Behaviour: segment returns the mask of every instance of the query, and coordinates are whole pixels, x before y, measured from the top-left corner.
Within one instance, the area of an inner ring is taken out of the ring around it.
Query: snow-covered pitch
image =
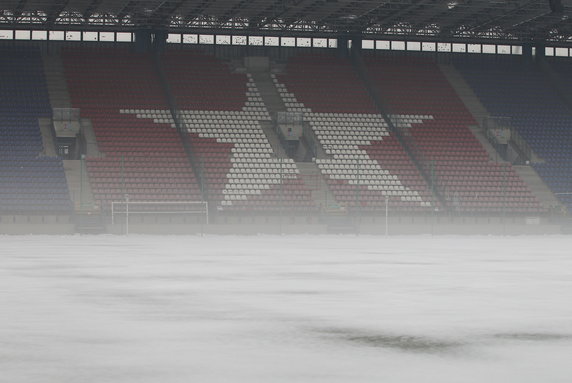
[[[572,380],[572,237],[395,237],[341,236],[163,237],[135,236],[0,237],[0,383],[75,383],[284,382],[385,382],[566,383]]]

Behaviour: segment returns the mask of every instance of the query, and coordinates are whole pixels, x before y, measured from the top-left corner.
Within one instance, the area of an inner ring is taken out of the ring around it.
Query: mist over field
[[[374,382],[567,382],[572,376],[569,358],[572,353],[572,275],[571,238],[560,236],[534,237],[479,237],[251,236],[160,237],[159,236],[44,236],[0,237],[0,250],[0,382]]]

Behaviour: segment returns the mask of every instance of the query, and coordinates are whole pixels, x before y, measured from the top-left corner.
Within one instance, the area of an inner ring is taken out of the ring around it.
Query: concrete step
[[[40,130],[42,137],[42,141],[44,150],[43,154],[47,156],[53,157],[57,157],[57,152],[54,134],[53,133],[53,129],[52,120],[49,118],[41,118],[38,119]]]
[[[501,157],[496,150],[490,143],[484,134],[480,127],[484,118],[488,116],[489,114],[469,85],[461,74],[456,69],[452,64],[445,64],[441,63],[439,65],[442,72],[448,80],[451,85],[455,90],[457,94],[479,125],[468,126],[469,128],[477,139],[493,160],[500,162],[505,162]]]
[[[269,72],[259,72],[261,71],[251,73],[252,78],[256,85],[265,105],[267,108],[272,118],[272,122],[264,121],[260,122],[261,126],[273,149],[275,155],[279,158],[288,158],[286,151],[281,142],[277,132],[275,130],[276,113],[278,112],[287,110],[280,96],[273,83]]]
[[[269,72],[252,72],[252,77],[257,86],[263,100],[270,112],[271,116],[275,117],[277,112],[286,111],[286,107],[275,86],[273,82]]]
[[[323,148],[320,141],[317,137],[309,123],[305,121],[304,126],[304,132],[305,138],[308,143],[308,145],[312,146],[313,151],[315,151],[316,158],[321,159],[325,159],[330,157]]]
[[[519,176],[528,186],[531,191],[538,199],[542,206],[548,209],[559,209],[563,207],[555,195],[540,177],[536,171],[530,166],[513,166]]]
[[[98,146],[97,140],[94,132],[92,122],[88,119],[82,118],[80,121],[80,128],[82,137],[85,142],[86,148],[86,156],[90,158],[99,158],[105,155],[99,151]]]
[[[53,108],[71,108],[71,100],[70,98],[62,60],[58,54],[49,54],[43,53],[43,62],[47,88],[50,99],[50,103]]]
[[[471,125],[467,127],[471,130],[471,131],[475,137],[486,151],[489,156],[493,161],[501,163],[507,163],[492,145],[486,137],[480,126],[476,125]]]
[[[269,121],[259,121],[260,126],[261,125],[262,129],[266,136],[273,150],[274,154],[277,158],[288,158],[286,151],[282,145],[274,127],[274,123]]]
[[[300,177],[304,182],[306,187],[312,191],[312,198],[314,202],[319,208],[320,210],[325,211],[329,209],[329,207],[338,206],[337,202],[317,165],[313,162],[297,162],[296,164],[300,172]]]
[[[483,118],[489,115],[487,111],[466,81],[453,65],[440,64],[441,69],[461,99],[477,121],[482,122]],[[549,209],[560,206],[559,202],[532,167],[528,166],[515,166],[514,167],[520,177],[528,186],[531,191],[538,199],[544,207]],[[499,154],[492,146],[479,126],[469,126],[475,136],[487,151],[492,160],[499,162],[504,162]],[[531,151],[531,160],[534,162],[541,162],[541,160],[535,153]]]
[[[452,64],[440,64],[440,68],[451,84],[467,108],[471,113],[479,125],[474,126],[470,126],[470,129],[488,153],[491,158],[499,162],[506,162],[498,154],[496,150],[491,144],[480,127],[483,123],[484,118],[490,115],[465,79],[456,69]],[[517,131],[513,131],[513,142],[517,142],[521,143],[523,149],[529,154],[529,159],[534,163],[540,163],[544,161],[536,155],[522,138]]]
[[[63,165],[70,194],[76,211],[96,211],[96,206],[91,187],[85,161],[79,160],[64,160]]]

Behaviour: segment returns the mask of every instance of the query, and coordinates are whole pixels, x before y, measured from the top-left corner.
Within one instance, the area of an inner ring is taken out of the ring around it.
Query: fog
[[[135,236],[0,236],[0,382],[323,382],[570,382],[572,378],[572,259],[571,252],[572,238],[561,236],[529,237],[472,237],[264,236],[163,237]]]

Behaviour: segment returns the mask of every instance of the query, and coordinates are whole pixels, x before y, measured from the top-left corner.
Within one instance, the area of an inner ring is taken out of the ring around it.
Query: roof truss
[[[0,27],[19,29],[28,28],[49,30],[67,28],[91,30],[103,27],[114,27],[118,30],[153,28],[176,32],[225,31],[234,28],[243,33],[271,34],[313,32],[327,34],[331,36],[363,34],[371,38],[390,38],[394,36],[411,39],[439,38],[445,40],[495,38],[525,42],[559,41],[572,43],[572,0],[563,0],[563,9],[552,11],[547,0],[10,0],[0,3]]]

